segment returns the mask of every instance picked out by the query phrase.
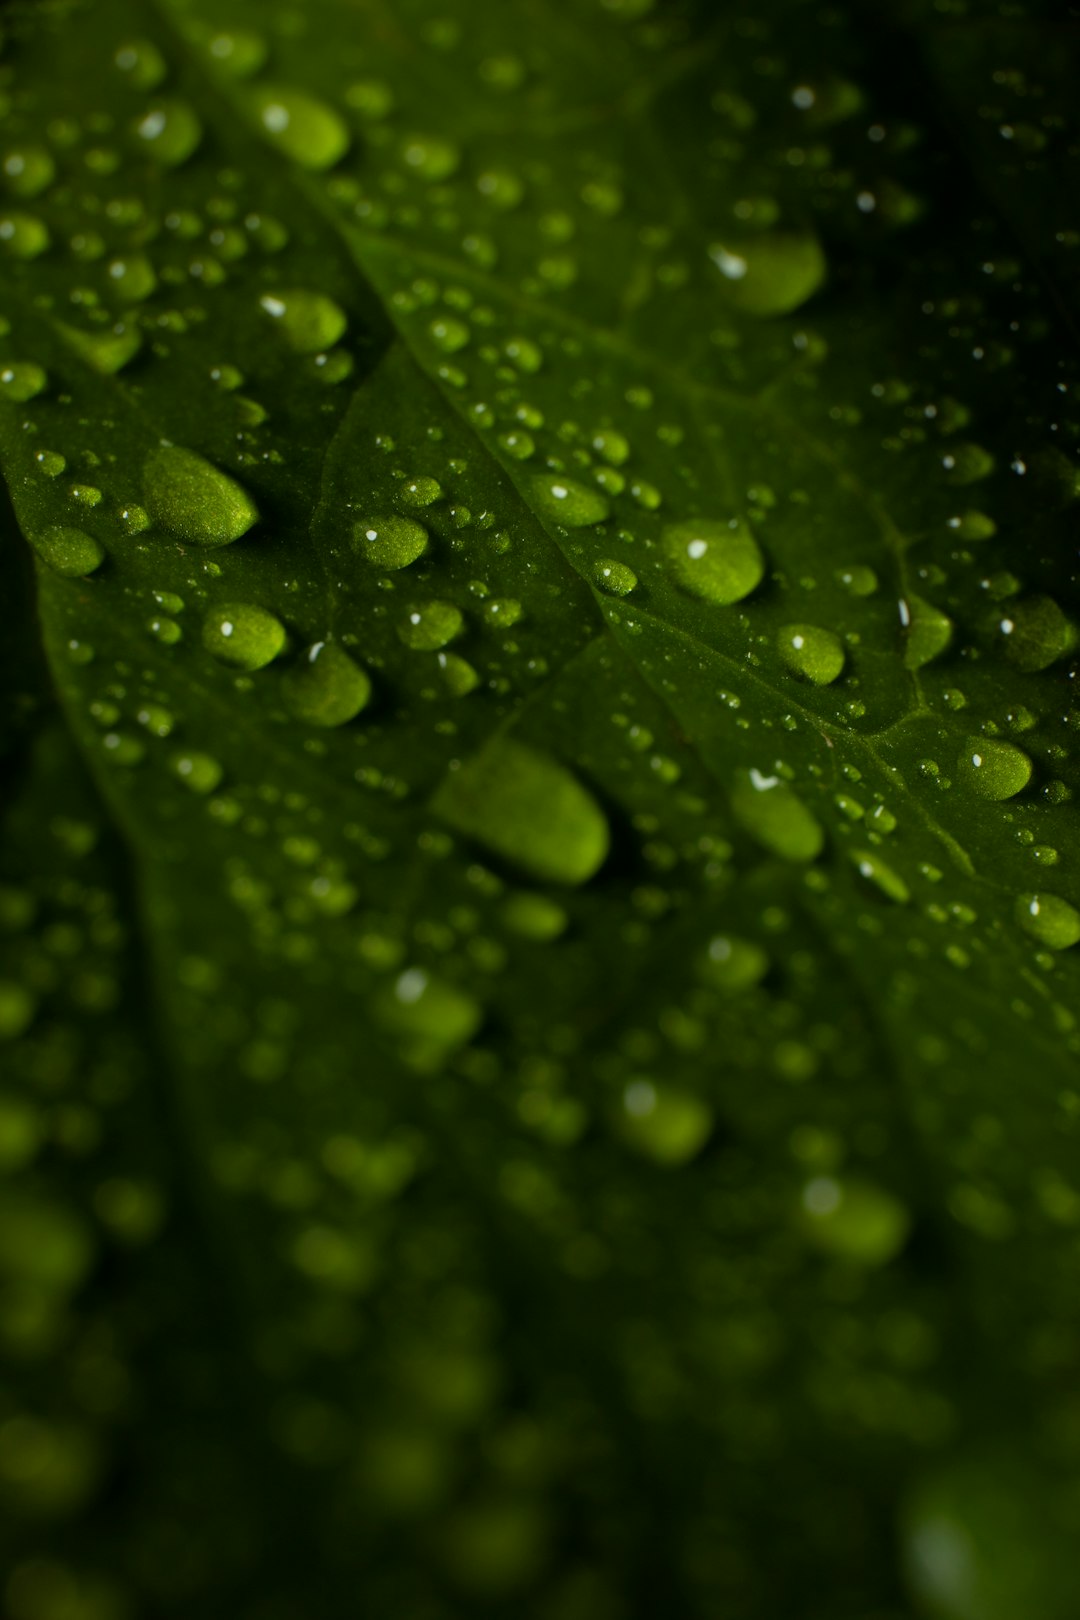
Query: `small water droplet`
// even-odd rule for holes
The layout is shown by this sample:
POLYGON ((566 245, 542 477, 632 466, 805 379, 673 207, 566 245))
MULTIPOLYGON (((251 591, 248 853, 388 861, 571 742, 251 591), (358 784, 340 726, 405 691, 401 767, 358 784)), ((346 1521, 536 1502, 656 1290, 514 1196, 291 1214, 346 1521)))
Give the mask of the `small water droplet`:
POLYGON ((815 860, 824 846, 824 832, 818 820, 792 789, 777 777, 764 774, 756 769, 737 773, 731 797, 732 812, 741 827, 768 851, 784 859, 801 863, 815 860))
POLYGON ((841 675, 845 662, 845 652, 839 637, 829 630, 809 624, 792 624, 784 626, 777 632, 776 643, 783 662, 794 673, 815 685, 830 685, 841 675))
POLYGON ((0 215, 0 247, 11 257, 23 260, 32 260, 44 253, 50 245, 50 236, 45 223, 35 216, 17 212, 0 215))
POLYGON ((803 1228, 816 1246, 828 1253, 858 1266, 875 1267, 887 1263, 900 1251, 907 1239, 911 1223, 907 1209, 894 1195, 873 1183, 860 1180, 841 1181, 828 1176, 819 1176, 809 1181, 803 1191, 801 1212, 803 1228))
POLYGON ((262 294, 259 300, 261 307, 291 348, 297 353, 312 354, 331 348, 345 332, 348 322, 345 313, 335 301, 323 294, 309 290, 296 288, 262 294))
POLYGON ((105 559, 105 549, 96 538, 76 528, 56 526, 48 528, 34 536, 31 542, 36 553, 52 571, 66 578, 82 577, 93 573, 105 559))
POLYGON ((1021 928, 1040 944, 1051 950, 1066 950, 1080 942, 1080 910, 1061 897, 1053 894, 1039 893, 1020 896, 1016 901, 1015 914, 1021 928))
POLYGON ((251 105, 261 131, 270 144, 285 156, 302 167, 314 171, 330 169, 345 155, 351 143, 348 127, 336 111, 323 101, 303 91, 284 87, 262 86, 251 92, 251 105))
POLYGON ((285 628, 276 616, 264 608, 251 603, 229 603, 217 605, 208 612, 204 621, 202 634, 203 644, 210 653, 222 662, 236 668, 251 671, 263 668, 281 653, 287 641, 285 628))
POLYGON ((438 652, 438 662, 441 676, 445 685, 453 696, 464 696, 476 689, 480 682, 481 677, 472 665, 454 653, 438 652))
POLYGON ((343 650, 332 643, 318 642, 308 649, 300 665, 285 676, 283 685, 287 704, 294 717, 309 724, 325 727, 335 727, 347 723, 363 710, 371 696, 371 684, 367 675, 343 650))
POLYGON ((875 852, 864 850, 849 851, 849 857, 862 878, 886 898, 898 904, 906 904, 910 898, 910 890, 901 876, 875 852))
POLYGON ((628 1147, 656 1163, 673 1169, 688 1163, 702 1151, 714 1128, 714 1114, 708 1103, 695 1093, 675 1087, 659 1086, 646 1079, 635 1079, 624 1089, 620 1114, 617 1123, 618 1134, 628 1147))
POLYGON ((991 453, 981 446, 973 443, 961 443, 949 447, 941 456, 941 465, 946 479, 950 484, 962 486, 977 482, 989 476, 994 471, 994 459, 991 453))
POLYGON ((448 179, 457 172, 461 162, 460 149, 451 141, 440 137, 415 135, 406 140, 401 149, 402 158, 408 169, 422 179, 429 182, 439 182, 448 179))
POLYGON ((111 376, 123 369, 139 352, 142 346, 142 336, 133 324, 118 322, 112 327, 91 332, 78 329, 61 322, 55 322, 56 328, 67 344, 83 362, 101 375, 111 376))
POLYGON ((501 908, 504 922, 515 933, 535 943, 548 943, 561 936, 568 924, 568 917, 563 907, 545 895, 526 892, 517 892, 507 897, 501 908))
POLYGON ((906 627, 904 654, 904 665, 910 670, 919 670, 946 651, 952 640, 954 626, 948 616, 932 604, 911 593, 902 605, 902 621, 906 627))
POLYGON ((146 40, 135 40, 123 43, 117 50, 113 59, 116 67, 124 76, 128 83, 137 90, 146 91, 156 88, 166 77, 167 67, 164 57, 156 45, 146 40))
POLYGON ((560 475, 535 475, 528 480, 528 490, 536 509, 543 518, 570 528, 591 526, 605 521, 610 515, 610 502, 602 492, 560 475))
POLYGON ((413 519, 395 515, 389 515, 362 520, 354 524, 352 531, 352 545, 354 550, 373 566, 388 571, 395 571, 409 566, 425 553, 428 545, 428 530, 413 519))
POLYGON ((434 600, 410 608, 404 621, 398 626, 398 635, 408 648, 420 651, 435 651, 445 646, 460 633, 464 625, 464 618, 460 611, 449 602, 434 600))
POLYGON ((712 938, 704 955, 698 962, 698 974, 705 981, 730 994, 742 993, 757 986, 768 971, 769 961, 767 953, 760 945, 733 935, 723 934, 712 938))

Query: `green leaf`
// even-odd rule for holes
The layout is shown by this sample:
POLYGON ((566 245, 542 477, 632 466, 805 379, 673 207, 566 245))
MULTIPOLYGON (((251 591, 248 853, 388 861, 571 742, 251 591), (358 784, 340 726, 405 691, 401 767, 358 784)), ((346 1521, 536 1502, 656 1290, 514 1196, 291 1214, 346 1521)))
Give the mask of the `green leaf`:
POLYGON ((1078 960, 1076 244, 1075 31, 1040 0, 912 0, 889 19, 858 3, 514 0, 370 0, 71 0, 9 7, 0 89, 0 456, 15 515, 0 553, 7 589, 4 841, 0 877, 0 1351, 0 1491, 10 1620, 126 1620, 167 1614, 298 1620, 363 1613, 573 1620, 1061 1617, 1077 1611, 1077 1492, 1078 960))

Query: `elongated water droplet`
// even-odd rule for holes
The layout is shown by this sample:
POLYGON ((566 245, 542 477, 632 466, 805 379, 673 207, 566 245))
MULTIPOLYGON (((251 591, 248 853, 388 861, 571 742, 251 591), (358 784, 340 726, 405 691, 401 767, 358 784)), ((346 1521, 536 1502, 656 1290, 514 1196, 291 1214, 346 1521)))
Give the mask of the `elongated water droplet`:
POLYGON ((617 1124, 618 1133, 626 1145, 642 1156, 670 1169, 688 1163, 700 1153, 714 1130, 714 1117, 711 1107, 702 1097, 683 1089, 657 1085, 646 1079, 636 1079, 625 1088, 617 1124))
POLYGON ((101 564, 105 557, 105 549, 96 538, 76 528, 58 526, 48 528, 33 537, 32 542, 35 552, 53 572, 68 578, 82 577, 93 573, 101 564))
POLYGON ((398 635, 405 645, 414 650, 434 651, 445 646, 461 632, 464 622, 462 613, 452 604, 442 601, 431 601, 410 608, 403 623, 399 624, 398 635))
POLYGON ((262 668, 276 658, 285 647, 287 638, 285 628, 275 615, 258 605, 246 603, 219 604, 208 612, 203 625, 203 644, 210 653, 222 662, 234 667, 250 671, 262 668))
POLYGON ((166 78, 167 67, 164 57, 156 45, 146 40, 134 40, 121 45, 117 50, 113 59, 117 68, 133 88, 143 91, 152 90, 166 78))
POLYGON ((248 78, 256 74, 265 64, 270 50, 264 37, 252 30, 230 29, 212 35, 205 44, 208 54, 215 65, 233 79, 248 78))
POLYGON ((352 548, 374 567, 390 571, 395 571, 407 567, 424 554, 428 544, 428 530, 414 519, 391 514, 367 519, 355 523, 352 530, 352 548))
POLYGON ((251 104, 261 131, 270 144, 295 163, 313 171, 322 171, 335 165, 346 153, 351 143, 348 127, 338 113, 325 102, 305 92, 291 88, 262 86, 251 93, 251 104))
POLYGON ((333 346, 345 332, 348 323, 345 313, 335 301, 322 294, 304 289, 290 289, 262 295, 259 301, 263 310, 295 352, 306 354, 327 350, 333 346))
POLYGON ((296 718, 309 724, 333 728, 346 723, 363 710, 371 696, 371 683, 365 672, 341 649, 332 643, 319 642, 309 648, 299 666, 285 677, 284 688, 287 705, 296 718))
POLYGON ((479 686, 481 678, 475 668, 464 659, 454 653, 438 652, 438 663, 441 676, 445 686, 453 696, 462 697, 473 691, 479 686))
POLYGON ((768 969, 769 959, 765 950, 758 944, 732 935, 722 934, 713 938, 698 965, 699 977, 729 994, 745 992, 760 983, 768 969))
POLYGON ((528 482, 528 490, 532 501, 540 516, 569 528, 591 526, 605 521, 610 516, 610 503, 606 495, 574 480, 557 475, 534 475, 528 482))
POLYGON ((14 403, 25 403, 38 396, 47 385, 47 375, 43 367, 34 362, 26 361, 11 363, 0 370, 0 395, 14 403))
POLYGON ((444 779, 432 802, 432 807, 448 824, 542 881, 573 885, 584 883, 600 868, 609 850, 608 821, 598 802, 570 771, 550 756, 507 737, 499 737, 444 779))
POLYGON ((980 797, 992 800, 1006 800, 1021 792, 1031 779, 1032 765, 1030 757, 1016 745, 997 738, 969 738, 957 761, 957 781, 980 797))
POLYGON ((111 261, 107 270, 110 287, 117 297, 128 303, 142 302, 153 293, 157 285, 157 276, 149 259, 144 254, 129 254, 111 261))
POLYGON ((694 519, 667 525, 662 532, 661 544, 672 575, 682 589, 704 601, 719 605, 730 605, 743 599, 753 591, 764 576, 765 560, 751 531, 741 519, 728 522, 705 519, 694 519))
POLYGON ((1020 926, 1034 939, 1050 950, 1065 950, 1080 942, 1080 911, 1060 896, 1043 892, 1020 896, 1016 902, 1015 913, 1020 926))
POLYGON ((479 1003, 463 989, 419 967, 409 967, 375 997, 371 1011, 380 1027, 403 1042, 406 1056, 423 1067, 433 1066, 470 1041, 483 1021, 483 1010, 479 1003))
POLYGON ((91 332, 80 330, 57 320, 56 329, 67 344, 83 362, 101 375, 114 375, 124 368, 139 352, 142 346, 141 334, 133 324, 118 322, 113 327, 91 332))
POLYGON ((941 456, 941 464, 946 479, 951 485, 965 486, 979 481, 990 475, 994 468, 994 459, 991 453, 981 446, 973 443, 962 443, 950 446, 941 456))
POLYGON ((1036 594, 1011 604, 1000 620, 998 626, 1008 660, 1025 673, 1034 673, 1046 669, 1073 650, 1077 643, 1077 629, 1051 597, 1036 594))
POLYGON ((193 545, 215 547, 231 543, 246 533, 258 519, 258 510, 246 490, 233 478, 193 451, 170 445, 160 447, 149 455, 144 466, 143 483, 146 506, 155 523, 193 545))
POLYGON ((827 268, 825 256, 816 235, 808 231, 779 231, 714 243, 708 251, 721 276, 726 301, 743 313, 764 317, 789 313, 800 307, 823 285, 827 268))
POLYGON ((886 898, 898 904, 906 904, 910 898, 910 891, 907 884, 899 874, 875 852, 867 850, 851 850, 848 856, 861 876, 886 898))
POLYGON ((950 645, 954 628, 952 621, 942 611, 918 596, 910 594, 902 605, 902 620, 906 627, 904 654, 904 665, 910 670, 920 669, 942 654, 950 645))
POLYGON ((409 138, 402 147, 401 154, 408 169, 425 181, 436 182, 448 179, 460 168, 461 158, 460 148, 451 141, 440 137, 415 135, 409 138))
POLYGON ((824 832, 818 820, 789 787, 777 777, 765 775, 755 769, 737 773, 731 797, 732 812, 742 828, 771 853, 795 862, 810 862, 819 855, 824 845, 824 832))

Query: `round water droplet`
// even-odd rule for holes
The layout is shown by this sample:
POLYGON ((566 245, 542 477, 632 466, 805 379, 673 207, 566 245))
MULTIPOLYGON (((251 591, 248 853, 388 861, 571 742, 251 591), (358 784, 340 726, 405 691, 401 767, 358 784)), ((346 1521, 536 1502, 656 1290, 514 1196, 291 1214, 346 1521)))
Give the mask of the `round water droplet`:
POLYGON ((0 1041, 13 1040, 21 1036, 30 1025, 35 1014, 37 1005, 36 999, 28 989, 14 981, 0 980, 0 1041))
POLYGON ((14 212, 0 216, 0 248, 13 258, 25 260, 35 259, 47 250, 50 245, 50 235, 44 223, 35 216, 14 212))
POLYGON ((146 506, 154 522, 182 540, 198 546, 215 547, 231 543, 245 534, 259 518, 258 510, 245 489, 230 476, 193 451, 170 445, 151 452, 144 465, 143 483, 146 506))
POLYGON ((741 827, 768 851, 784 859, 802 863, 816 859, 824 845, 824 832, 818 820, 789 787, 777 777, 766 775, 756 770, 737 772, 731 798, 732 812, 741 827))
POLYGON ((159 101, 134 124, 134 132, 139 141, 155 159, 168 167, 176 167, 187 161, 196 151, 202 140, 202 125, 194 110, 185 102, 177 100, 159 101))
POLYGON ((991 538, 997 533, 997 525, 988 515, 976 510, 971 510, 955 515, 947 520, 947 526, 954 536, 962 540, 977 543, 991 538))
POLYGON ((627 1145, 642 1156, 670 1169, 688 1163, 700 1153, 714 1130, 714 1117, 711 1107, 701 1096, 678 1088, 654 1085, 650 1080, 637 1079, 625 1088, 617 1124, 618 1134, 627 1145))
POLYGON ((711 244, 708 251, 721 276, 726 301, 742 312, 761 317, 790 313, 804 304, 824 283, 827 267, 823 251, 816 235, 807 231, 778 231, 711 244))
POLYGON ((400 504, 416 509, 426 508, 443 498, 443 488, 436 479, 428 477, 418 477, 404 481, 398 492, 397 499, 400 504))
POLYGON ((134 88, 143 91, 152 90, 165 79, 167 72, 166 60, 156 45, 146 40, 134 40, 123 44, 117 50, 113 59, 116 67, 134 88))
POLYGON ((111 327, 90 332, 81 330, 58 321, 55 325, 58 332, 83 362, 101 375, 114 375, 124 368, 139 352, 142 346, 141 334, 133 323, 117 322, 111 327))
POLYGON ((346 314, 335 301, 322 294, 304 289, 291 289, 263 294, 259 301, 263 310, 292 349, 297 353, 312 354, 331 348, 344 334, 348 324, 346 314))
POLYGON ((603 459, 613 466, 622 466, 630 456, 631 447, 627 438, 615 429, 605 428, 594 433, 591 440, 592 447, 603 459))
POLYGON ((363 710, 371 696, 371 683, 364 671, 341 649, 332 643, 318 642, 308 649, 300 666, 288 673, 283 682, 287 706, 296 718, 309 724, 333 728, 346 723, 363 710))
POLYGON ((528 481, 528 491, 534 505, 541 517, 570 528, 591 526, 605 521, 610 516, 610 502, 605 494, 573 480, 557 475, 534 475, 528 481))
POLYGON ((352 140, 347 125, 333 108, 306 92, 290 88, 262 86, 251 93, 251 105, 261 131, 270 144, 295 163, 313 171, 325 170, 336 164, 347 152, 352 140))
POLYGON ((485 621, 490 627, 501 630, 508 629, 520 621, 523 616, 524 611, 521 603, 513 598, 492 598, 484 602, 483 613, 485 621))
POLYGON ((249 671, 263 668, 281 653, 287 641, 285 628, 275 615, 260 606, 247 603, 230 603, 214 606, 204 620, 202 637, 204 646, 214 656, 230 666, 249 671))
POLYGON ((531 435, 523 431, 518 430, 505 433, 500 436, 498 441, 501 449, 516 460, 528 460, 535 452, 535 443, 531 435))
POLYGON ((184 751, 171 756, 170 767, 174 775, 192 791, 202 796, 217 790, 223 776, 223 769, 218 761, 205 753, 184 751))
POLYGON ((730 605, 743 599, 753 591, 765 574, 765 559, 749 527, 739 519, 726 522, 704 519, 693 519, 665 526, 661 538, 663 551, 675 581, 682 589, 704 601, 719 605, 730 605))
POLYGON ((460 149, 451 141, 438 137, 417 135, 409 138, 402 147, 401 154, 407 168, 425 181, 436 182, 448 179, 460 168, 461 158, 460 149))
POLYGON ((131 254, 111 261, 107 268, 110 289, 122 300, 129 303, 141 302, 153 293, 157 285, 157 276, 149 259, 144 254, 131 254))
POLYGON ((1080 942, 1080 910, 1064 899, 1054 894, 1040 893, 1020 896, 1016 902, 1015 913, 1020 926, 1041 945, 1051 950, 1066 950, 1080 942))
POLYGON ((475 668, 464 659, 453 653, 438 652, 438 662, 441 676, 446 687, 453 696, 465 696, 479 686, 481 678, 475 668))
POLYGON ((501 908, 502 916, 507 927, 520 936, 536 943, 548 943, 561 936, 568 924, 568 917, 563 907, 543 894, 519 892, 507 897, 501 908))
POLYGON ((1017 745, 997 738, 968 738, 957 759, 957 781, 982 798, 999 801, 1012 798, 1026 787, 1032 775, 1031 758, 1017 745))
POLYGON ((578 885, 590 879, 606 859, 610 840, 607 818, 596 799, 567 769, 550 756, 503 735, 445 777, 432 802, 432 808, 446 823, 542 881, 578 885))
POLYGON ((879 588, 878 576, 872 568, 864 565, 855 565, 849 568, 838 570, 835 576, 837 581, 854 596, 864 598, 873 595, 879 588))
POLYGON ((352 548, 375 567, 389 571, 395 571, 409 566, 425 553, 428 543, 428 530, 413 519, 390 514, 357 522, 352 529, 352 548))
POLYGON ((264 38, 256 32, 242 29, 230 29, 212 35, 206 42, 207 52, 214 64, 234 79, 250 78, 264 66, 268 56, 268 46, 264 38))
POLYGON ((420 604, 409 609, 405 619, 398 627, 398 635, 408 648, 421 651, 435 651, 445 646, 461 632, 464 624, 463 616, 457 608, 448 602, 437 600, 420 604))
POLYGON ((989 476, 994 471, 994 459, 991 453, 981 446, 973 443, 961 443, 949 447, 941 456, 941 465, 947 482, 960 486, 972 484, 989 476))
POLYGON ((1053 599, 1047 596, 1038 595, 1025 598, 1011 605, 998 624, 1007 658, 1024 673, 1033 673, 1046 669, 1073 650, 1077 643, 1076 628, 1053 599))
POLYGON ((47 375, 43 367, 33 361, 12 362, 0 371, 0 396, 16 403, 25 403, 38 396, 47 385, 47 375))
POLYGON ((895 1196, 873 1183, 858 1180, 842 1181, 821 1175, 808 1182, 803 1192, 801 1213, 803 1227, 815 1245, 827 1253, 859 1266, 874 1267, 887 1263, 900 1251, 907 1239, 911 1223, 907 1209, 895 1196))
POLYGON ((36 197, 51 185, 56 173, 56 166, 51 154, 46 148, 34 146, 21 146, 7 152, 0 161, 0 172, 6 189, 13 195, 24 198, 36 197))
POLYGON ((92 573, 100 566, 105 557, 105 550, 96 538, 79 529, 57 526, 48 528, 33 537, 32 544, 36 553, 53 572, 68 578, 83 577, 92 573))
POLYGON ((622 597, 630 594, 638 585, 638 578, 633 569, 621 561, 605 558, 599 560, 593 565, 592 574, 595 585, 607 594, 622 597))
POLYGON ((730 994, 745 992, 761 982, 769 967, 769 957, 760 945, 735 936, 724 934, 712 938, 703 958, 698 961, 698 974, 705 981, 730 994))
POLYGON ((793 624, 784 626, 777 632, 776 643, 783 662, 794 673, 815 685, 827 685, 835 681, 843 671, 845 660, 844 648, 838 636, 826 629, 808 624, 793 624))
POLYGON ((147 629, 155 638, 164 645, 174 645, 181 641, 183 634, 181 626, 172 619, 164 616, 156 616, 147 621, 147 629))

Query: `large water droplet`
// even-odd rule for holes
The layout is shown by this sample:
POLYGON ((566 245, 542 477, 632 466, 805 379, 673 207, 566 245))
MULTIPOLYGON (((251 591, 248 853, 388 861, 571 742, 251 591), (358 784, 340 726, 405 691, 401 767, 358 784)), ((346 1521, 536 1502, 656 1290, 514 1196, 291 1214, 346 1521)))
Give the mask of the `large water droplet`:
POLYGON ((610 516, 610 501, 602 492, 563 476, 546 474, 530 477, 527 487, 533 504, 541 517, 569 528, 591 526, 605 521, 610 516))
POLYGON ((1020 896, 1016 902, 1015 913, 1020 926, 1033 938, 1046 948, 1054 950, 1068 949, 1080 942, 1080 910, 1061 897, 1053 894, 1041 893, 1020 896))
POLYGON ((132 87, 144 91, 151 90, 163 81, 167 73, 167 67, 164 57, 156 45, 146 40, 134 40, 123 44, 117 50, 114 57, 115 65, 132 87))
POLYGON ((258 510, 246 490, 236 481, 197 453, 167 444, 150 453, 144 466, 143 481, 145 504, 155 523, 193 545, 213 547, 229 544, 244 535, 258 519, 258 510))
POLYGON ((824 832, 818 820, 789 787, 776 776, 767 776, 755 769, 737 773, 731 797, 732 812, 739 824, 769 852, 794 862, 810 862, 819 855, 824 845, 824 832))
POLYGON ((1073 650, 1077 642, 1076 628, 1050 596, 1035 595, 1013 603, 998 622, 1006 655, 1015 666, 1025 673, 1034 673, 1047 668, 1073 650))
POLYGON ((1031 758, 1015 744, 994 738, 969 738, 957 761, 957 781, 980 797, 991 800, 1006 800, 1021 792, 1029 782, 1032 772, 1031 758))
POLYGON ((838 636, 826 629, 808 624, 792 624, 783 626, 777 633, 776 644, 783 662, 794 673, 815 685, 827 685, 835 681, 843 671, 845 660, 844 648, 838 636))
POLYGON ((705 601, 720 605, 729 605, 744 599, 760 583, 765 571, 765 560, 751 531, 741 519, 725 522, 703 519, 694 519, 666 525, 660 539, 672 575, 682 589, 705 601))
POLYGON ((981 446, 973 443, 963 443, 950 446, 941 456, 942 469, 948 482, 954 485, 963 486, 977 482, 992 474, 994 467, 994 459, 991 453, 981 446))
POLYGON ((432 808, 451 826, 542 881, 574 885, 586 882, 599 868, 609 852, 608 820, 596 799, 565 767, 548 755, 507 737, 499 737, 444 779, 432 802, 432 808))
POLYGON ((259 301, 263 310, 273 321, 291 348, 298 353, 308 354, 328 350, 344 335, 348 323, 345 313, 335 301, 320 293, 303 289, 290 289, 283 291, 263 294, 259 301))
POLYGON ((365 672, 341 649, 332 643, 318 642, 308 649, 299 667, 289 672, 283 682, 286 701, 291 713, 298 719, 312 725, 335 727, 349 722, 366 706, 371 694, 371 683, 365 672))
POLYGON ((402 157, 408 169, 426 181, 437 182, 448 179, 460 168, 461 158, 460 148, 452 142, 440 137, 415 135, 409 138, 402 147, 402 157))
POLYGON ((851 850, 849 857, 859 874, 884 897, 897 904, 906 904, 910 898, 910 891, 907 884, 895 869, 874 852, 867 850, 851 850))
POLYGON ((144 254, 129 254, 110 262, 107 270, 110 287, 121 300, 128 303, 142 302, 153 293, 157 285, 157 277, 151 262, 144 254))
POLYGON ((194 154, 202 140, 202 124, 194 111, 185 101, 169 100, 158 103, 137 121, 134 127, 136 136, 156 160, 169 167, 178 167, 194 154))
POLYGON ((287 640, 285 628, 275 615, 258 605, 246 603, 219 604, 208 612, 203 625, 203 643, 207 650, 222 662, 234 667, 250 671, 262 668, 271 662, 284 648, 287 640))
POLYGON ((48 528, 35 535, 31 542, 36 553, 52 571, 64 577, 74 578, 89 575, 99 567, 105 556, 105 549, 95 537, 75 528, 57 526, 48 528))
POLYGON ((666 1167, 673 1168, 686 1164, 698 1155, 708 1140, 714 1128, 714 1116, 709 1104, 701 1097, 691 1092, 667 1086, 658 1087, 645 1078, 630 1082, 624 1090, 621 1109, 617 1122, 618 1134, 627 1145, 644 1157, 666 1167))
POLYGON ((348 150, 351 138, 347 125, 332 107, 305 92, 289 88, 264 86, 252 92, 251 104, 263 134, 275 148, 300 166, 315 171, 328 169, 338 162, 348 150))
POLYGON ((873 1183, 855 1180, 842 1182, 828 1176, 819 1176, 807 1183, 802 1195, 802 1218, 804 1229, 816 1246, 830 1254, 859 1266, 877 1267, 891 1260, 904 1245, 910 1228, 910 1216, 904 1205, 890 1193, 873 1183))
POLYGON ((366 519, 355 523, 352 530, 352 545, 354 550, 373 566, 389 571, 394 571, 407 567, 425 553, 428 543, 428 530, 414 519, 393 515, 366 519))
POLYGON ((778 231, 711 245, 708 253, 721 274, 727 301, 740 311, 757 316, 781 315, 794 311, 809 299, 824 283, 827 267, 825 257, 816 235, 807 231, 778 231))

